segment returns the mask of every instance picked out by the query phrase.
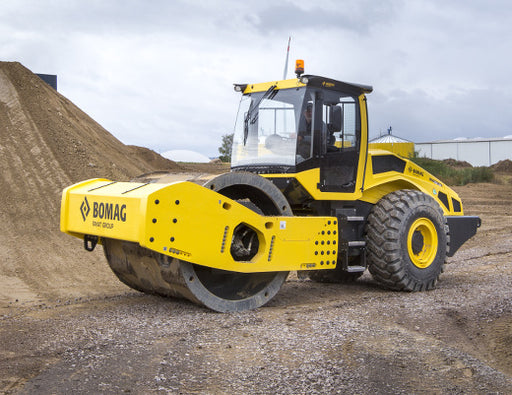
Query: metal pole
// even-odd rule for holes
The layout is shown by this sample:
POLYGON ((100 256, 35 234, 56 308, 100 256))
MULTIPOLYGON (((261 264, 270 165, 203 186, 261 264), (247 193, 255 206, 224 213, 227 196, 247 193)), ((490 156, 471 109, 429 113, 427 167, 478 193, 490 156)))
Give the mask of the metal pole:
POLYGON ((287 79, 286 78, 288 65, 289 54, 290 46, 291 37, 290 35, 288 42, 286 57, 285 65, 283 75, 283 80, 287 79))

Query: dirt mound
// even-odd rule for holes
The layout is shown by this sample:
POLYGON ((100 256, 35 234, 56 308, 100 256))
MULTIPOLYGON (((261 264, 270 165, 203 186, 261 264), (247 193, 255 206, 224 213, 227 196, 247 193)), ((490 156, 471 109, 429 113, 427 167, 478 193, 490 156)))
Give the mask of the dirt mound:
POLYGON ((0 304, 10 301, 33 301, 39 297, 79 296, 93 284, 117 284, 106 268, 92 268, 100 253, 86 254, 81 251, 81 242, 59 232, 60 195, 63 188, 78 181, 95 177, 104 177, 120 180, 127 180, 139 174, 157 170, 180 170, 179 166, 148 149, 124 145, 76 106, 19 63, 0 62, 0 165, 2 169, 0 180, 0 220, 2 224, 2 241, 0 245, 0 304))
POLYGON ((442 161, 442 162, 449 166, 459 168, 464 168, 473 167, 471 164, 465 161, 460 161, 453 159, 446 159, 442 161))
POLYGON ((126 147, 132 152, 132 156, 136 158, 141 158, 146 163, 156 170, 178 170, 182 170, 182 166, 177 165, 176 163, 170 160, 163 157, 157 153, 147 148, 143 147, 135 146, 131 145, 126 147))
POLYGON ((495 171, 500 172, 512 173, 512 161, 508 159, 497 162, 496 164, 495 164, 491 166, 495 171))

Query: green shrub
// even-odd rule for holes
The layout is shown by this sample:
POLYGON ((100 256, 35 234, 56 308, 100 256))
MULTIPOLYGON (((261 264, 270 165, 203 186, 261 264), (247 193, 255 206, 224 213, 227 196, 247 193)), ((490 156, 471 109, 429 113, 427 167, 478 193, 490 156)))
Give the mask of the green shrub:
POLYGON ((494 180, 493 170, 488 167, 476 167, 456 168, 452 167, 441 161, 416 157, 411 159, 414 162, 441 180, 446 184, 451 185, 465 185, 469 183, 490 182, 494 180))

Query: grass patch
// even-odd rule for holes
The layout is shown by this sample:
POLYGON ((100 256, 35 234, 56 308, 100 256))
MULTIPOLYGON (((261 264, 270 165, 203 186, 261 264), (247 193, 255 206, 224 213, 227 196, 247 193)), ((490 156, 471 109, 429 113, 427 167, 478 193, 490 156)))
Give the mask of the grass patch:
POLYGON ((494 179, 494 173, 490 167, 473 167, 457 168, 450 166, 443 162, 426 158, 421 158, 417 157, 410 159, 414 162, 441 180, 448 185, 465 185, 469 183, 492 182, 494 179))

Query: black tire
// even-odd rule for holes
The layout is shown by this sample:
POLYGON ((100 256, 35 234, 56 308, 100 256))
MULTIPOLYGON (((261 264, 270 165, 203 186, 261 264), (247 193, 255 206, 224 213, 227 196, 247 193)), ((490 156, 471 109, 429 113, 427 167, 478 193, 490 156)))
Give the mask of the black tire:
POLYGON ((411 291, 421 291, 433 289, 443 269, 449 242, 448 227, 441 208, 433 198, 417 190, 399 190, 385 196, 374 206, 368 218, 366 228, 367 256, 369 269, 374 279, 388 288, 396 290, 411 291))

